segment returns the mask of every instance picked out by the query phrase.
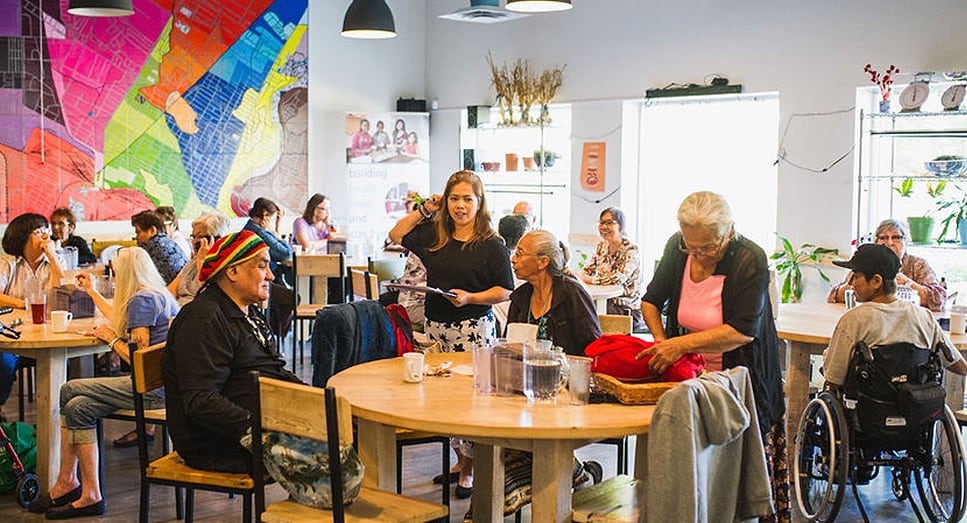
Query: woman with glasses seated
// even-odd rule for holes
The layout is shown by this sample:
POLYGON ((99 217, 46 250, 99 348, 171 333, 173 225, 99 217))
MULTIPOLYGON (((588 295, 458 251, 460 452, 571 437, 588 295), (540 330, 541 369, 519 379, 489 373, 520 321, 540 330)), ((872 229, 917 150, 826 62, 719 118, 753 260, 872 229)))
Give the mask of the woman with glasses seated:
POLYGON ((198 274, 209 249, 215 241, 231 232, 229 219, 221 213, 206 213, 195 219, 192 223, 191 243, 193 255, 172 282, 168 284, 167 288, 181 306, 193 299, 200 288, 198 274))
POLYGON ((637 246, 628 240, 625 230, 625 214, 617 207, 610 207, 603 210, 599 215, 598 231, 603 240, 596 246, 595 252, 580 274, 581 279, 587 284, 598 285, 621 285, 624 289, 623 294, 607 301, 607 314, 630 315, 633 319, 633 327, 635 331, 643 331, 645 327, 641 314, 640 303, 642 292, 642 276, 640 270, 640 254, 637 246))
POLYGON ((759 430, 763 440, 778 521, 788 521, 790 517, 784 417, 785 407, 779 364, 779 342, 770 306, 768 260, 762 248, 736 233, 730 206, 720 194, 704 191, 691 194, 680 205, 677 215, 680 230, 669 238, 658 266, 641 302, 643 317, 654 337, 655 345, 637 356, 655 354, 648 364, 654 372, 660 374, 686 353, 703 354, 711 371, 744 366, 749 369, 755 398, 759 430), (667 314, 664 324, 661 316, 663 311, 667 314))
MULTIPOLYGON (((62 269, 63 260, 55 254, 55 244, 50 238, 49 223, 44 216, 32 213, 25 213, 14 218, 8 225, 2 238, 2 247, 5 254, 0 257, 0 306, 9 306, 25 310, 26 283, 28 279, 35 278, 40 279, 45 293, 62 281, 64 277, 62 269)), ((12 354, 0 353, 0 407, 6 401, 11 391, 16 372, 18 357, 12 354)))
MULTIPOLYGON (((876 229, 874 234, 876 243, 885 245, 891 248, 901 261, 901 268, 896 277, 897 288, 908 287, 918 294, 921 305, 937 312, 944 310, 946 299, 946 290, 940 283, 934 271, 925 259, 907 253, 909 235, 904 224, 896 219, 888 219, 881 222, 876 229)), ((826 300, 831 303, 844 303, 846 290, 853 289, 853 271, 846 275, 843 281, 832 287, 826 300)))
MULTIPOLYGON (((62 386, 60 393, 61 433, 60 466, 57 479, 49 491, 28 506, 31 513, 46 513, 47 519, 64 519, 102 515, 107 510, 98 482, 98 443, 96 437, 96 425, 98 419, 118 409, 132 409, 134 404, 131 379, 127 376, 72 379, 62 386)), ((96 326, 88 333, 106 342, 113 353, 129 362, 131 343, 141 349, 166 341, 169 322, 178 312, 179 308, 172 295, 166 290, 164 281, 147 251, 139 247, 126 247, 119 250, 113 261, 116 278, 116 288, 113 302, 109 302, 95 289, 90 273, 78 273, 77 282, 90 296, 99 310, 110 320, 110 324, 96 326)), ((145 409, 159 409, 165 406, 163 388, 145 395, 145 409)), ((117 448, 137 445, 137 433, 132 431, 113 442, 117 448)), ((153 439, 153 430, 149 429, 148 439, 153 439)))

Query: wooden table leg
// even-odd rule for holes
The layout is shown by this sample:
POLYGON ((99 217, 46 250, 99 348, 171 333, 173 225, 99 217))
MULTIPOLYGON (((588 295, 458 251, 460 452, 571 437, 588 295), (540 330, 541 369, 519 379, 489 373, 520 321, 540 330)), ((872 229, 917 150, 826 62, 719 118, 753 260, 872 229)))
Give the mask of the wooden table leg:
POLYGON ((378 423, 362 419, 357 419, 357 436, 359 457, 364 467, 363 485, 391 492, 396 492, 396 443, 395 428, 378 423))
POLYGON ((38 448, 37 457, 37 471, 42 489, 45 491, 51 487, 58 474, 60 454, 60 422, 59 401, 60 389, 66 379, 67 349, 50 349, 37 352, 35 357, 37 362, 36 405, 37 439, 38 448))
POLYGON ((473 521, 498 522, 503 522, 504 490, 505 477, 502 456, 502 447, 479 442, 475 442, 473 451, 474 455, 474 480, 472 501, 473 521))
POLYGON ((789 353, 789 365, 787 369, 786 384, 787 412, 786 427, 789 450, 795 448, 793 439, 797 431, 801 415, 809 401, 809 386, 811 375, 811 365, 810 354, 821 354, 826 346, 794 341, 787 341, 789 353))
POLYGON ((574 447, 561 440, 535 440, 534 445, 532 513, 534 522, 552 522, 557 523, 570 522, 572 516, 571 493, 572 487, 573 455, 574 447))

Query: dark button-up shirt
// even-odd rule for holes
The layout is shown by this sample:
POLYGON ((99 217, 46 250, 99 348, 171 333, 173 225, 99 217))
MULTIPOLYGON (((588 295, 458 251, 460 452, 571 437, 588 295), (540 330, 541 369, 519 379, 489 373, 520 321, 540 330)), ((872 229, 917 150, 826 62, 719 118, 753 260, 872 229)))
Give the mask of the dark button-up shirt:
POLYGON ((183 252, 173 240, 163 233, 159 233, 143 243, 139 246, 145 249, 151 258, 166 284, 171 283, 186 263, 187 259, 183 252))

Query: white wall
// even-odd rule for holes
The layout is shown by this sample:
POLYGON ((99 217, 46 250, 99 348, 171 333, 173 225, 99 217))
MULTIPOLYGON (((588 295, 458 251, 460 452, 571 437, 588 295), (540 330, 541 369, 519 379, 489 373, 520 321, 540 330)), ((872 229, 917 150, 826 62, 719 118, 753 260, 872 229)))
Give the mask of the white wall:
MULTIPOLYGON (((857 87, 871 85, 862 67, 868 62, 881 71, 895 63, 903 72, 961 70, 967 66, 967 40, 963 36, 967 5, 963 0, 933 0, 925 3, 888 0, 750 2, 745 0, 680 0, 676 2, 647 2, 635 0, 573 0, 574 9, 491 25, 458 23, 436 18, 470 4, 467 0, 426 0, 426 98, 438 98, 441 108, 490 103, 493 97, 486 55, 490 49, 497 64, 527 57, 538 69, 566 63, 564 82, 555 102, 573 102, 612 99, 613 109, 594 104, 594 112, 620 113, 621 99, 640 98, 644 90, 678 82, 702 83, 706 75, 717 73, 745 86, 745 92, 779 91, 782 126, 793 113, 823 112, 852 107, 857 87)), ((808 241, 849 251, 853 157, 823 174, 813 174, 782 164, 779 170, 779 231, 796 244, 808 241)), ((851 115, 828 118, 798 118, 784 143, 789 158, 808 166, 823 167, 841 154, 854 141, 854 122, 851 115)), ((434 170, 458 167, 456 132, 446 141, 437 133, 433 135, 434 170)), ((597 208, 576 201, 572 217, 572 232, 593 234, 597 208)), ((594 134, 602 121, 582 118, 581 103, 574 105, 574 135, 594 134)), ((609 178, 614 173, 609 141, 609 178)), ((571 162, 576 172, 580 162, 571 162)))

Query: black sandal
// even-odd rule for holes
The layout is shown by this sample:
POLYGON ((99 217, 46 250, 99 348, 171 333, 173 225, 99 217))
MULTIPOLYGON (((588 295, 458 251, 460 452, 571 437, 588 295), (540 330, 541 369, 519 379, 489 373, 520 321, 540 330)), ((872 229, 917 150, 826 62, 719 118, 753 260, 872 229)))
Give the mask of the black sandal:
MULTIPOLYGON (((113 441, 113 446, 116 448, 130 448, 138 445, 138 438, 137 431, 130 431, 130 432, 113 441)), ((148 434, 146 437, 146 442, 151 443, 154 439, 154 435, 148 434)))

